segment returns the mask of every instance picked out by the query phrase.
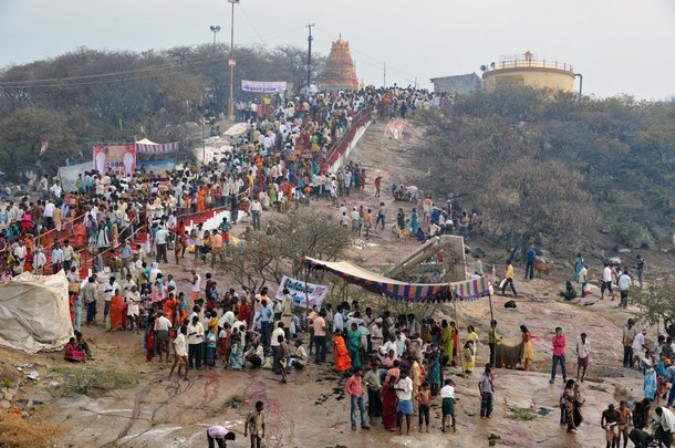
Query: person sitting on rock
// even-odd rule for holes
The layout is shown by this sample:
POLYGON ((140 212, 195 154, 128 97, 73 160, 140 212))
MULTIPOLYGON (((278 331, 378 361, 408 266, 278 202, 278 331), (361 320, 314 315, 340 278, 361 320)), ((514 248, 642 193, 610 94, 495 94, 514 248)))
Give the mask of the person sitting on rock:
POLYGON ((576 292, 572 284, 572 282, 568 281, 566 283, 566 290, 563 292, 559 293, 561 297, 568 301, 574 300, 576 297, 576 292))

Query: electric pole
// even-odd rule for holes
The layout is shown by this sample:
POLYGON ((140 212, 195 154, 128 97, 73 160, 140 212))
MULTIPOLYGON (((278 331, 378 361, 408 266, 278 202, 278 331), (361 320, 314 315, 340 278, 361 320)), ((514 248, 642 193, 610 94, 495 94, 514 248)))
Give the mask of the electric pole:
POLYGON ((383 88, 386 88, 386 62, 384 62, 383 69, 383 88))
POLYGON ((310 95, 311 77, 311 65, 312 47, 312 43, 313 39, 312 34, 312 28, 316 25, 312 24, 308 24, 307 27, 309 32, 308 39, 308 58, 307 81, 307 94, 310 95))
POLYGON ((234 88, 234 68, 236 64, 236 60, 234 57, 234 18, 235 4, 239 3, 239 0, 227 0, 231 5, 231 23, 230 48, 228 58, 228 63, 230 70, 229 102, 228 107, 228 115, 230 118, 234 117, 234 100, 233 96, 234 88))

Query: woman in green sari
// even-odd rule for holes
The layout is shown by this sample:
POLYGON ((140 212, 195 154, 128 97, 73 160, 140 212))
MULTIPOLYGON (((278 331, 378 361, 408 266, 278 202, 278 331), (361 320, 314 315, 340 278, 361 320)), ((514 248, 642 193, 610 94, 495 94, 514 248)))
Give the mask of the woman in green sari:
POLYGON ((352 323, 351 329, 347 331, 347 346, 350 357, 352 361, 352 366, 354 370, 362 366, 361 357, 361 344, 362 334, 358 327, 356 323, 352 323))

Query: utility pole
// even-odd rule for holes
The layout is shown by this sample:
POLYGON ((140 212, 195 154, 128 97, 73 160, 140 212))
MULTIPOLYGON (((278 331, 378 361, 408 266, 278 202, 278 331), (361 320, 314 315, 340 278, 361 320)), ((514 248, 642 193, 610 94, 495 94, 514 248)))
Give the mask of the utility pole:
POLYGON ((226 0, 232 5, 231 12, 231 31, 230 48, 228 60, 228 64, 230 68, 230 89, 229 96, 228 113, 229 117, 234 117, 234 101, 233 97, 234 87, 234 67, 236 64, 236 59, 233 58, 234 52, 234 6, 239 3, 239 0, 226 0))
POLYGON ((307 89, 306 93, 309 95, 310 94, 311 78, 311 65, 312 47, 312 43, 313 39, 312 34, 312 28, 316 25, 312 24, 305 25, 308 29, 309 34, 308 37, 308 58, 307 81, 307 89))
POLYGON ((384 62, 383 73, 383 88, 386 88, 386 62, 384 62))
POLYGON ((583 75, 578 73, 573 76, 580 78, 579 79, 579 100, 577 101, 581 102, 582 100, 583 90, 583 75))

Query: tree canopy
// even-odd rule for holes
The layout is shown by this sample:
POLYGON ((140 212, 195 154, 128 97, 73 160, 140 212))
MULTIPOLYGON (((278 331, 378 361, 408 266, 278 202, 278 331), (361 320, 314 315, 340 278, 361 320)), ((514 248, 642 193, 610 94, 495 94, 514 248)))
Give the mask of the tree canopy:
MULTIPOLYGON (((231 54, 225 45, 204 45, 195 47, 177 47, 165 51, 129 52, 93 50, 84 48, 50 59, 6 67, 0 71, 0 168, 15 177, 27 170, 53 174, 68 156, 88 158, 92 145, 103 142, 121 143, 144 137, 163 142, 171 140, 187 144, 190 136, 184 124, 206 114, 216 114, 227 109, 230 77, 227 60, 232 57, 237 59, 234 84, 234 99, 251 99, 255 96, 240 91, 240 80, 286 81, 298 89, 306 78, 306 52, 299 48, 286 46, 271 50, 260 48, 238 48, 231 54), (40 143, 44 140, 49 141, 49 149, 39 157, 40 143)), ((316 55, 311 62, 315 77, 322 69, 324 58, 316 55)))
POLYGON ((515 238, 544 241, 553 247, 574 247, 589 228, 606 231, 615 236, 617 244, 638 247, 665 239, 675 216, 675 106, 674 102, 640 102, 629 96, 596 99, 567 94, 525 87, 505 86, 492 91, 483 91, 461 98, 439 113, 425 114, 423 118, 427 131, 424 147, 420 148, 423 163, 431 167, 431 175, 425 181, 428 187, 444 195, 461 198, 462 204, 479 209, 490 219, 492 232, 513 242, 515 238))

